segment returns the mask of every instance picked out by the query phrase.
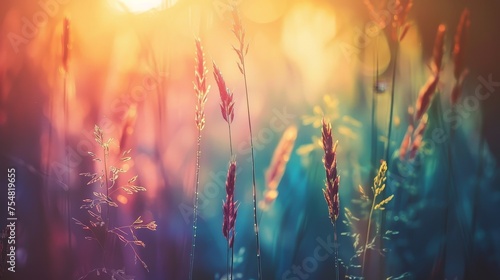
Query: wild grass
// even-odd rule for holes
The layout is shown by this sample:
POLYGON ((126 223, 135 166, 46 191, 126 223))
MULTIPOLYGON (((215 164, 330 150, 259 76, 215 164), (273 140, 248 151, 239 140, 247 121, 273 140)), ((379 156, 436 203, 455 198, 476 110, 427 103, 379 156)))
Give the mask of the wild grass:
POLYGON ((298 131, 296 125, 290 125, 284 132, 278 144, 274 150, 270 165, 265 173, 266 189, 264 192, 263 199, 259 203, 259 208, 265 211, 269 209, 272 204, 277 198, 279 193, 277 189, 286 170, 286 167, 292 153, 297 136, 298 131))
POLYGON ((156 231, 157 225, 155 221, 145 222, 140 215, 132 222, 128 225, 122 226, 117 226, 111 216, 112 209, 115 211, 119 210, 119 203, 117 197, 120 195, 132 195, 147 191, 145 187, 138 185, 138 175, 129 178, 126 183, 122 183, 121 177, 126 173, 125 164, 133 158, 130 156, 131 150, 126 150, 120 153, 115 161, 110 157, 114 140, 111 138, 105 138, 102 130, 99 126, 95 125, 94 130, 94 135, 95 141, 101 149, 102 157, 95 153, 89 151, 89 155, 95 163, 101 166, 97 172, 92 172, 80 173, 80 175, 85 177, 90 178, 86 184, 87 186, 98 184, 97 189, 93 191, 93 197, 83 199, 80 209, 84 210, 89 216, 86 222, 73 218, 76 225, 80 226, 86 235, 85 240, 97 242, 102 251, 102 262, 103 267, 92 270, 79 279, 88 279, 94 272, 98 277, 101 273, 109 275, 111 279, 115 279, 116 275, 121 275, 121 270, 117 270, 110 266, 111 261, 108 258, 113 257, 114 245, 114 240, 117 239, 126 247, 130 248, 133 254, 135 262, 139 262, 143 266, 145 270, 150 271, 147 265, 138 252, 138 248, 143 248, 147 245, 137 237, 137 231, 145 229, 152 231, 156 231))
MULTIPOLYGON (((361 279, 374 279, 373 272, 368 269, 368 260, 367 255, 368 251, 381 253, 386 251, 377 240, 381 237, 385 237, 398 234, 389 230, 380 235, 380 224, 378 221, 376 227, 373 226, 375 213, 383 214, 388 204, 395 198, 393 194, 385 198, 381 197, 386 188, 387 178, 386 174, 388 169, 387 163, 382 161, 377 174, 374 179, 371 188, 371 194, 367 193, 362 186, 357 187, 364 205, 368 206, 368 214, 366 218, 360 218, 354 215, 350 208, 345 208, 345 214, 346 220, 343 222, 352 229, 352 233, 344 234, 351 236, 354 240, 353 246, 355 250, 355 254, 352 258, 348 268, 361 268, 361 279), (360 265, 353 264, 354 259, 360 259, 360 265), (366 222, 366 226, 363 225, 364 219, 366 222), (367 228, 364 233, 362 228, 367 228)), ((346 279, 359 279, 352 275, 347 272, 346 279)))
POLYGON ((233 278, 234 254, 234 244, 236 232, 235 231, 235 224, 238 210, 238 206, 235 200, 234 195, 236 175, 236 161, 231 159, 229 165, 226 182, 226 199, 223 205, 223 225, 222 230, 223 234, 227 241, 227 259, 229 259, 229 250, 231 250, 230 264, 228 270, 229 279, 232 280, 233 278))
MULTIPOLYGON (((389 167, 391 165, 391 149, 394 115, 394 109, 396 86, 396 80, 398 69, 398 62, 401 42, 405 37, 411 25, 407 21, 408 16, 413 6, 413 0, 404 0, 394 2, 396 13, 391 20, 388 21, 389 33, 392 44, 392 76, 390 96, 389 115, 387 138, 384 159, 389 167)), ((378 24, 380 28, 385 28, 386 24, 384 21, 383 16, 376 11, 373 5, 369 0, 365 0, 364 2, 370 12, 371 16, 378 24)), ((384 277, 385 271, 385 260, 382 260, 379 278, 384 277)), ((386 227, 386 214, 381 215, 381 226, 382 230, 386 227)), ((375 114, 375 96, 373 96, 372 107, 372 119, 374 122, 375 114)), ((373 141, 375 141, 377 133, 375 129, 372 133, 372 150, 375 146, 373 141)), ((377 82, 374 90, 377 91, 379 86, 377 82)), ((376 151, 371 154, 376 156, 376 151)), ((383 244, 382 238, 379 243, 383 244)), ((378 69, 376 74, 378 80, 378 69)), ((382 192, 383 197, 387 196, 382 192)), ((374 123, 372 123, 372 130, 374 126, 374 123)))
POLYGON ((193 276, 193 271, 195 255, 196 238, 197 230, 198 206, 198 196, 199 180, 200 168, 201 146, 201 134, 206 122, 205 117, 205 109, 204 109, 210 87, 207 83, 207 73, 205 57, 200 38, 194 41, 196 45, 195 64, 195 74, 194 89, 196 97, 195 117, 195 121, 197 129, 197 141, 195 181, 195 189, 193 201, 193 214, 192 237, 192 243, 190 256, 189 279, 191 280, 193 276))
POLYGON ((213 68, 214 78, 218 87, 220 95, 220 108, 222 116, 228 125, 230 156, 229 167, 226 182, 226 199, 223 205, 223 234, 227 241, 227 274, 231 280, 233 279, 234 252, 235 224, 238 207, 235 201, 234 196, 236 169, 236 163, 235 156, 233 153, 231 125, 234 119, 234 107, 233 94, 227 86, 223 76, 220 70, 213 61, 213 68), (231 250, 231 254, 229 254, 229 250, 231 250))
POLYGON ((217 65, 213 61, 213 68, 214 78, 219 89, 220 97, 221 101, 220 106, 222 116, 228 125, 228 131, 230 152, 230 156, 233 157, 232 135, 231 130, 231 124, 234 119, 234 107, 233 94, 229 88, 226 85, 225 81, 221 72, 217 65))
POLYGON ((253 201, 254 227, 256 242, 256 250, 258 279, 262 280, 262 273, 261 254, 260 247, 259 230, 257 212, 257 192, 256 187, 255 164, 253 137, 250 108, 250 104, 248 90, 247 77, 245 59, 248 52, 249 45, 245 39, 245 31, 238 10, 234 7, 232 11, 233 20, 232 31, 237 39, 238 43, 237 47, 233 46, 233 49, 236 53, 239 59, 237 63, 240 72, 243 76, 244 82, 247 110, 248 124, 250 136, 252 171, 252 183, 253 201))
MULTIPOLYGON (((404 96, 401 88, 406 88, 407 79, 402 75, 403 71, 401 65, 404 60, 403 43, 411 27, 406 20, 413 1, 395 1, 396 7, 401 13, 388 21, 386 32, 391 36, 389 49, 391 60, 387 72, 392 78, 390 94, 387 98, 389 102, 388 112, 387 142, 380 159, 375 146, 379 135, 376 117, 381 110, 379 98, 386 90, 380 82, 379 58, 379 47, 375 48, 375 61, 371 110, 362 121, 357 121, 347 115, 343 106, 348 107, 330 94, 325 94, 319 104, 313 108, 314 116, 305 116, 303 124, 313 126, 309 132, 292 124, 284 132, 275 149, 269 166, 266 170, 257 165, 255 153, 262 150, 270 150, 271 144, 277 137, 265 144, 254 142, 262 131, 252 130, 253 121, 251 111, 247 68, 248 64, 247 57, 249 46, 242 20, 237 10, 232 9, 232 32, 238 42, 233 48, 237 55, 237 64, 239 72, 243 76, 248 121, 251 161, 253 215, 244 216, 246 212, 240 211, 239 224, 243 229, 246 221, 240 218, 253 218, 253 231, 251 235, 255 234, 257 265, 257 279, 261 280, 271 270, 276 273, 275 279, 279 278, 280 269, 290 261, 294 266, 301 256, 306 243, 302 243, 306 238, 315 238, 322 229, 316 228, 313 223, 317 217, 314 202, 311 198, 317 199, 318 192, 310 192, 305 188, 309 185, 317 185, 321 178, 322 192, 327 205, 329 219, 332 224, 335 247, 332 249, 335 269, 333 273, 328 269, 331 256, 327 256, 326 266, 317 260, 316 269, 308 274, 308 279, 343 278, 343 265, 341 259, 350 250, 339 245, 342 238, 338 238, 337 233, 344 229, 342 224, 338 225, 338 218, 342 213, 345 217, 349 232, 341 235, 347 235, 353 238, 354 255, 351 259, 345 279, 396 279, 411 278, 408 274, 387 278, 386 269, 392 273, 398 269, 391 267, 388 258, 392 246, 396 247, 405 242, 391 222, 398 219, 407 223, 413 223, 412 219, 401 215, 414 205, 406 205, 402 192, 413 187, 415 195, 406 200, 415 199, 410 203, 421 203, 427 207, 425 214, 438 212, 444 216, 444 222, 441 216, 433 217, 424 217, 429 221, 418 232, 433 233, 429 238, 429 246, 423 255, 435 248, 433 244, 438 244, 439 250, 436 255, 439 261, 435 263, 438 273, 430 275, 440 279, 449 278, 446 271, 453 269, 451 256, 452 250, 449 245, 456 239, 450 239, 456 233, 451 231, 457 229, 462 236, 457 251, 463 248, 463 257, 466 265, 465 278, 475 278, 478 268, 474 267, 472 255, 476 247, 475 234, 479 230, 478 219, 481 214, 479 210, 483 198, 480 192, 480 183, 486 179, 483 155, 486 144, 482 128, 478 146, 478 165, 473 176, 476 180, 468 184, 476 186, 473 190, 459 190, 465 193, 473 193, 471 197, 459 200, 458 179, 465 177, 461 173, 472 173, 469 165, 462 170, 454 169, 462 159, 455 152, 460 148, 453 145, 459 145, 454 136, 455 129, 444 121, 444 114, 448 104, 442 102, 442 95, 449 93, 443 90, 443 83, 447 83, 447 62, 447 34, 449 30, 444 24, 438 25, 429 68, 429 77, 416 93, 418 94, 414 107, 408 110, 410 115, 408 123, 396 123, 398 109, 395 101, 404 96), (265 270, 263 272, 259 226, 262 213, 270 209, 274 210, 274 217, 278 217, 275 224, 279 226, 276 239, 269 238, 267 225, 263 226, 262 243, 265 250, 265 270), (296 152, 309 159, 314 159, 313 164, 308 163, 285 174, 286 166, 297 163, 290 157, 297 143, 301 143, 303 137, 308 138, 312 137, 312 142, 300 147, 296 152), (431 150, 427 144, 431 141, 430 136, 434 127, 443 128, 449 138, 445 146, 431 150), (367 129, 367 146, 371 145, 371 153, 357 145, 350 150, 344 145, 352 144, 342 140, 349 135, 361 138, 366 137, 362 129, 371 122, 371 127, 367 129), (357 189, 356 197, 350 206, 347 198, 358 180, 364 183, 365 177, 373 181, 371 187, 365 188, 360 185, 357 189), (399 159, 396 163, 405 164, 411 168, 410 174, 401 175, 402 171, 397 166, 393 156, 394 144, 401 141, 398 152, 399 159), (286 202, 289 207, 280 212, 277 206, 285 205, 275 203, 278 196, 278 186, 286 182, 290 184, 280 191, 280 202, 286 202), (340 133, 340 122, 359 123, 359 135, 343 125, 343 133, 340 133), (460 217, 461 211, 466 209, 462 201, 471 202, 471 212, 469 217, 460 217), (324 177, 314 176, 319 169, 320 153, 325 173, 324 177), (258 200, 258 182, 265 184, 262 200, 258 200), (447 172, 441 189, 431 188, 441 182, 438 177, 447 172), (463 221, 470 218, 471 222, 469 232, 464 231, 463 221), (399 239, 397 244, 384 244, 384 241, 393 238, 399 239), (285 260, 273 258, 280 252, 285 260), (341 149, 337 150, 337 142, 334 137, 342 143, 341 149), (401 202, 401 207, 393 206, 396 199, 401 202), (288 223, 293 220, 298 226, 292 228, 288 223), (438 203, 438 206, 427 204, 427 200, 438 203), (272 248, 268 263, 267 248, 272 248), (307 199, 297 200, 297 196, 305 196, 307 199), (342 188, 340 188, 340 175, 342 171, 342 188), (430 194, 427 198, 420 194, 425 192, 430 194), (341 164, 342 170, 337 167, 337 159, 341 164), (341 211, 340 204, 341 192, 343 202, 341 211), (447 163, 438 162, 446 157, 447 163), (263 211, 259 217, 257 207, 263 211), (296 240, 296 244, 291 244, 290 240, 296 240), (307 179, 316 180, 311 184, 307 179), (434 228, 424 228, 433 224, 434 228), (307 173, 306 179, 300 177, 307 173), (285 217, 278 221, 281 214, 285 217), (431 158, 432 153, 438 155, 431 158), (388 223, 384 222, 386 215, 388 223), (435 220, 440 223, 432 224, 435 220), (321 130, 322 135, 317 134, 321 130), (441 159, 440 151, 443 155, 441 159)), ((83 191, 89 195, 78 199, 82 202, 80 215, 72 214, 70 185, 74 176, 69 173, 70 162, 68 153, 64 154, 66 166, 68 170, 67 176, 64 180, 68 187, 61 200, 67 211, 67 231, 62 230, 63 242, 67 233, 68 248, 72 249, 84 246, 71 240, 76 231, 71 227, 75 223, 85 235, 85 240, 93 242, 99 247, 99 257, 87 262, 98 262, 98 267, 87 271, 85 266, 85 274, 80 279, 102 278, 121 279, 133 279, 130 270, 122 265, 130 256, 147 271, 150 269, 142 252, 146 244, 141 232, 157 231, 156 221, 143 218, 150 215, 143 213, 130 216, 137 205, 125 206, 122 197, 139 196, 147 190, 141 184, 138 176, 128 176, 129 168, 137 168, 139 161, 135 162, 137 167, 132 167, 132 150, 122 150, 130 142, 130 136, 137 122, 143 121, 138 116, 138 104, 134 103, 127 107, 125 120, 121 123, 117 141, 105 137, 105 132, 98 124, 94 128, 94 140, 99 147, 97 151, 87 153, 95 166, 93 171, 80 173, 87 181, 83 191), (126 260, 118 260, 118 254, 126 260)), ((237 265, 243 261, 244 253, 234 253, 235 242, 242 243, 248 239, 250 231, 239 231, 238 235, 246 238, 236 239, 236 219, 240 209, 236 194, 236 184, 237 166, 242 166, 241 162, 237 163, 236 158, 241 143, 233 142, 233 139, 241 139, 235 134, 238 122, 233 123, 235 112, 234 94, 227 85, 220 68, 213 61, 213 73, 220 95, 219 105, 221 114, 228 127, 229 161, 227 173, 217 186, 224 189, 222 208, 222 231, 226 248, 226 277, 232 280, 244 278, 237 265), (234 273, 235 266, 239 273, 234 273)), ((207 256, 198 251, 203 248, 210 248, 208 254, 214 255, 218 246, 204 247, 203 241, 210 240, 212 235, 208 234, 205 240, 199 236, 198 220, 204 208, 200 208, 200 180, 201 176, 202 136, 210 111, 204 112, 208 94, 210 89, 204 49, 200 39, 195 39, 194 89, 195 97, 194 119, 196 127, 196 149, 194 193, 190 192, 189 199, 193 195, 193 215, 192 227, 188 221, 186 229, 192 231, 192 243, 190 247, 189 266, 189 280, 199 277, 207 279, 207 274, 220 269, 217 259, 213 261, 202 259, 207 256), (197 274, 198 264, 201 272, 197 274)), ((70 141, 70 130, 74 130, 71 120, 76 120, 76 114, 72 114, 71 97, 68 91, 68 78, 71 72, 70 21, 66 18, 63 23, 64 31, 62 35, 62 52, 60 66, 63 77, 63 100, 56 101, 50 100, 50 118, 61 114, 64 118, 60 129, 64 131, 61 141, 65 149, 70 141), (57 109, 57 103, 63 103, 63 108, 57 109), (63 109, 58 115, 52 111, 63 109)), ((453 71, 449 105, 451 110, 457 110, 459 102, 463 99, 465 80, 468 74, 466 66, 465 49, 470 21, 470 12, 465 8, 459 21, 454 38, 452 57, 453 71)), ((158 104, 153 104, 154 110, 158 110, 158 116, 153 112, 151 119, 157 119, 158 129, 168 122, 162 122, 169 113, 164 107, 166 103, 158 91, 158 104)), ((366 0, 365 4, 376 23, 381 23, 381 16, 371 2, 366 0)), ((155 160, 162 160, 164 150, 159 146, 152 146, 151 151, 155 160)), ((47 161, 50 161, 52 157, 50 149, 56 146, 51 132, 56 129, 50 128, 47 161)), ((419 263, 430 262, 422 258, 411 258, 402 254, 401 258, 419 263)), ((242 206, 250 206, 250 196, 240 199, 242 206)), ((176 277, 170 275, 148 274, 147 278, 176 277)), ((160 163, 164 183, 168 169, 160 163)), ((162 142, 162 133, 158 132, 153 142, 162 142)), ((161 256, 166 250, 159 246, 154 253, 161 256)), ((414 240, 410 240, 407 247, 422 245, 414 240)), ((133 149, 150 150, 140 143, 133 149)), ((207 205, 221 197, 215 195, 208 200, 207 205)), ((219 221, 205 225, 220 227, 219 221)), ((270 109, 266 103, 266 107, 262 108, 263 115, 270 109)), ((220 232, 214 243, 221 244, 220 232)), ((153 199, 163 202, 164 196, 158 196, 153 199)), ((187 181, 191 182, 192 174, 187 173, 187 181)), ((326 210, 323 205, 318 205, 320 211, 326 210)), ((320 218, 320 224, 324 224, 326 218, 320 218)), ((266 38, 267 34, 263 32, 260 39, 266 38)), ((171 186, 158 184, 159 187, 166 188, 171 186)), ((180 134, 172 137, 184 137, 184 134, 180 134)), ((172 184, 176 184, 177 178, 173 178, 172 184)), ((2 237, 2 241, 6 240, 6 232, 2 237)), ((177 230, 177 225, 173 225, 172 230, 177 230)), ((303 104, 297 104, 297 107, 303 108, 303 104)), ((249 265, 254 265, 253 261, 248 261, 249 265)), ((178 84, 190 84, 183 81, 178 84)), ((273 130, 273 138, 277 135, 273 130)), ((172 218, 169 213, 165 217, 172 218)), ((421 225, 411 225, 416 228, 421 225)), ((244 268, 246 272, 252 269, 244 268)), ((4 268, 5 261, 0 267, 4 268)), ((220 141, 218 134, 216 140, 220 141)), ((422 63, 422 69, 426 63, 422 63)), ((181 112, 182 117, 186 116, 181 112)), ((170 272, 167 267, 166 272, 170 272)))
POLYGON ((333 143, 331 124, 323 119, 322 134, 322 138, 324 153, 323 162, 325 170, 326 180, 325 187, 323 190, 323 194, 327 204, 330 220, 333 226, 334 236, 334 242, 335 246, 334 250, 335 278, 337 280, 339 279, 338 251, 337 228, 337 221, 340 210, 339 190, 340 178, 337 171, 337 158, 336 153, 338 142, 333 143))

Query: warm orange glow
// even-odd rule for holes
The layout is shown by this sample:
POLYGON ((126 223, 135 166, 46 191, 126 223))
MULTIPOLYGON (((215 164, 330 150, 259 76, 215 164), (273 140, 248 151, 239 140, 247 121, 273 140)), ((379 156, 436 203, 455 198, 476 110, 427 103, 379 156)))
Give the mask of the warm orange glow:
POLYGON ((166 4, 165 2, 169 2, 170 3, 174 1, 156 0, 116 0, 118 6, 124 8, 124 9, 133 13, 141 13, 149 11, 155 9, 160 9, 165 8, 166 4))
POLYGON ((128 201, 127 197, 126 197, 122 195, 118 195, 116 199, 118 199, 116 200, 122 204, 127 204, 128 202, 128 201))

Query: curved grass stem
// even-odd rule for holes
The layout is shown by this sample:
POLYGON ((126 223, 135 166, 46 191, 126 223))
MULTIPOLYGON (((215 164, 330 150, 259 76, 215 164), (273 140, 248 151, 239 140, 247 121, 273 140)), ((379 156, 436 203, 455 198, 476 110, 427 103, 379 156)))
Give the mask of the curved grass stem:
POLYGON ((250 137, 251 152, 252 170, 252 182, 253 202, 254 228, 256 240, 257 260, 258 270, 258 279, 262 280, 262 270, 260 249, 259 230, 258 226, 257 209, 256 187, 255 164, 253 137, 251 122, 250 109, 248 91, 246 71, 245 63, 243 58, 242 63, 244 81, 246 98, 247 108, 248 122, 250 137))

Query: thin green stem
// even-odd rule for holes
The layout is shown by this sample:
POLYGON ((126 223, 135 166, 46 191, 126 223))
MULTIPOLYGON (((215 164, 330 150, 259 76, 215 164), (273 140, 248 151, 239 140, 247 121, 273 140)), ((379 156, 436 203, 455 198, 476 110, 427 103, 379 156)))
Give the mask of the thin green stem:
POLYGON ((337 232, 337 228, 336 221, 335 221, 331 224, 333 224, 334 238, 334 253, 335 271, 335 280, 339 280, 339 268, 338 251, 338 247, 337 232))
POLYGON ((226 262, 226 280, 229 277, 230 273, 230 262, 229 257, 230 253, 229 255, 230 248, 229 243, 229 238, 226 243, 227 247, 226 262))
POLYGON ((253 202, 254 225, 254 229, 256 238, 257 262, 258 268, 258 279, 262 280, 262 269, 260 249, 259 233, 257 213, 257 202, 256 191, 255 160, 254 153, 253 136, 251 122, 250 110, 248 90, 246 71, 245 61, 243 55, 242 62, 242 66, 244 81, 246 98, 247 108, 248 122, 250 137, 251 152, 252 170, 252 180, 253 202))
MULTIPOLYGON (((387 145, 385 157, 388 171, 390 169, 391 159, 391 154, 390 152, 392 131, 394 115, 394 106, 396 78, 398 57, 400 44, 397 40, 394 53, 394 61, 393 65, 392 82, 391 90, 390 109, 389 120, 387 140, 387 145)), ((385 270, 385 260, 383 259, 381 260, 379 278, 384 278, 385 270)), ((382 232, 385 227, 386 223, 386 213, 381 214, 381 221, 380 226, 382 232)), ((380 247, 383 248, 384 239, 380 238, 380 247)), ((385 190, 382 194, 382 199, 386 199, 385 190)))
POLYGON ((233 278, 233 274, 234 260, 234 238, 233 241, 233 247, 231 249, 231 260, 230 275, 230 280, 234 279, 233 278))
POLYGON ((192 280, 195 254, 196 237, 197 231, 197 227, 198 205, 198 197, 199 179, 200 167, 201 145, 201 129, 198 129, 197 145, 196 160, 196 175, 195 190, 195 194, 193 204, 193 216, 192 239, 192 243, 190 257, 190 262, 189 279, 192 280))
POLYGON ((371 123, 372 132, 371 143, 371 160, 372 166, 370 170, 370 178, 374 178, 374 173, 377 165, 376 161, 377 153, 377 137, 376 116, 377 100, 377 96, 379 84, 379 67, 378 44, 378 35, 376 40, 375 55, 376 59, 375 64, 375 77, 374 84, 372 90, 372 100, 371 123))
POLYGON ((390 149, 392 130, 392 126, 394 110, 394 106, 395 84, 396 80, 397 64, 399 48, 399 43, 396 43, 396 47, 394 57, 392 81, 391 92, 390 107, 389 124, 388 128, 387 145, 385 159, 386 159, 388 170, 390 166, 390 149))
POLYGON ((365 273, 366 259, 366 253, 368 244, 370 237, 371 227, 373 211, 374 211, 375 203, 377 195, 374 192, 374 196, 373 198, 371 207, 368 219, 368 222, 366 234, 366 238, 365 245, 363 249, 362 266, 362 275, 364 278, 365 273))
MULTIPOLYGON (((228 120, 229 139, 230 151, 230 155, 232 159, 233 156, 232 140, 231 125, 231 124, 228 120)), ((229 119, 229 116, 228 117, 229 119)))

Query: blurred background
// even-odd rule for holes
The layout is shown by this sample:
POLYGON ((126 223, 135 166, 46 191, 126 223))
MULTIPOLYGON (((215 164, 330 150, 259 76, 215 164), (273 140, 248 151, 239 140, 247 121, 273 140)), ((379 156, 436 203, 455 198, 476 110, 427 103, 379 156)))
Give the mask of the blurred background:
MULTIPOLYGON (((338 166, 340 177, 341 216, 339 224, 339 255, 345 265, 353 264, 345 274, 361 276, 350 233, 363 230, 342 223, 346 206, 357 216, 367 216, 359 199, 358 186, 370 187, 386 148, 395 44, 386 28, 373 35, 371 14, 364 1, 248 0, 1 0, 0 9, 0 165, 3 175, 10 166, 17 169, 17 273, 7 273, 3 262, 1 279, 93 279, 107 279, 88 272, 103 266, 122 270, 138 279, 188 279, 194 192, 197 129, 194 120, 196 97, 194 92, 195 38, 202 38, 211 88, 206 105, 206 126, 202 133, 199 213, 194 279, 226 279, 226 241, 222 234, 222 207, 229 156, 227 125, 220 115, 218 90, 212 75, 212 61, 216 62, 234 96, 233 145, 238 163, 235 195, 240 204, 236 226, 234 279, 257 279, 253 220, 250 147, 244 83, 232 46, 238 43, 232 32, 231 4, 239 8, 249 45, 246 63, 254 142, 258 201, 262 200, 270 183, 265 176, 279 142, 288 127, 297 127, 285 171, 272 200, 258 210, 264 279, 331 279, 334 273, 333 256, 323 261, 314 259, 315 250, 331 238, 332 229, 322 191, 324 184, 320 125, 323 115, 332 122, 334 140, 338 140, 338 166), (79 206, 99 187, 78 174, 99 172, 102 168, 87 152, 102 156, 102 150, 94 140, 94 125, 100 125, 106 138, 114 138, 110 151, 113 157, 131 148, 120 184, 138 174, 137 183, 148 191, 117 197, 118 207, 110 214, 116 225, 130 225, 140 215, 145 222, 156 221, 157 231, 140 231, 138 236, 147 246, 136 250, 149 269, 149 273, 135 260, 132 250, 117 241, 107 264, 103 265, 102 251, 71 218, 88 222, 89 214, 79 206), (302 276, 293 269, 301 266, 302 276)), ((402 276, 396 279, 490 279, 500 276, 500 222, 494 216, 500 204, 500 132, 498 128, 500 79, 500 39, 498 35, 500 1, 424 1, 416 1, 407 18, 410 28, 400 45, 396 70, 393 129, 389 155, 393 163, 388 172, 388 192, 396 196, 387 209, 383 229, 397 232, 380 247, 380 256, 369 256, 380 268, 374 270, 373 279, 402 276), (400 160, 398 150, 412 118, 408 108, 414 106, 420 89, 431 73, 429 69, 437 26, 442 23, 447 27, 442 71, 436 97, 429 111, 429 124, 416 160, 400 160), (452 108, 449 100, 454 81, 452 53, 454 36, 463 8, 470 9, 470 28, 466 39, 464 64, 469 70, 457 108, 452 108), (437 105, 445 117, 446 140, 437 142, 432 129, 444 126, 437 105)), ((390 11, 394 2, 374 1, 376 11, 390 11)), ((6 177, 2 176, 1 206, 7 205, 6 177)), ((0 210, 0 227, 5 228, 7 212, 0 210)))

